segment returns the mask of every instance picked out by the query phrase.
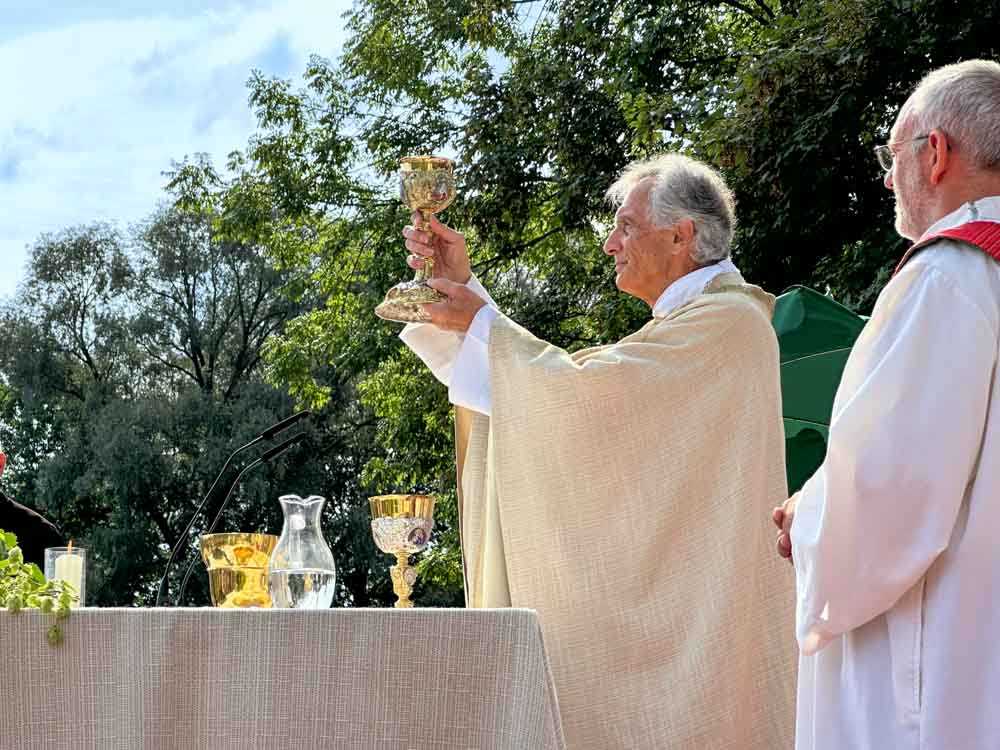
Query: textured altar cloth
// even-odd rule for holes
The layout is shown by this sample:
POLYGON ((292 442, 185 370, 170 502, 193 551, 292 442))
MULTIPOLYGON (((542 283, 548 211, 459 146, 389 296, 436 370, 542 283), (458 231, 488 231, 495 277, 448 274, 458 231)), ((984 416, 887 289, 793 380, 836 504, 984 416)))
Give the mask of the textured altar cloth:
POLYGON ((44 637, 51 618, 31 611, 12 614, 0 609, 0 660, 5 672, 0 691, 0 746, 5 750, 87 749, 104 750, 259 749, 306 750, 367 748, 557 750, 563 747, 556 702, 536 615, 527 610, 477 611, 451 609, 336 609, 319 611, 184 609, 76 609, 65 623, 65 643, 52 648, 44 637))

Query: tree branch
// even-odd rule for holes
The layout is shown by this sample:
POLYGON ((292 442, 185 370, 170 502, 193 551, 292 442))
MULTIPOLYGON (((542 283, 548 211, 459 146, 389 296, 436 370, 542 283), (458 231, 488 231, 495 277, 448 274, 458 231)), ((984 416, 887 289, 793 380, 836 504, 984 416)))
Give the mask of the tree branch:
MULTIPOLYGON (((767 26, 769 20, 768 16, 763 18, 755 13, 753 9, 738 0, 718 0, 723 5, 727 5, 746 14, 762 26, 767 26)), ((774 14, 769 11, 771 20, 774 14)))

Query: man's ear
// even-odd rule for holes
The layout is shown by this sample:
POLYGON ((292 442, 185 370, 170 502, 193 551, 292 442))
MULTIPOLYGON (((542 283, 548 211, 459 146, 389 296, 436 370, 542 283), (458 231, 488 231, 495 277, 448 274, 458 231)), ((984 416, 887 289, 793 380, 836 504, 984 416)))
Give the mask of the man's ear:
POLYGON ((695 227, 692 219, 682 219, 675 225, 674 246, 674 251, 678 252, 682 250, 687 252, 694 242, 695 232, 695 227))
POLYGON ((932 185, 938 185, 951 165, 952 157, 946 134, 942 131, 935 128, 928 135, 928 141, 931 164, 930 179, 932 185))

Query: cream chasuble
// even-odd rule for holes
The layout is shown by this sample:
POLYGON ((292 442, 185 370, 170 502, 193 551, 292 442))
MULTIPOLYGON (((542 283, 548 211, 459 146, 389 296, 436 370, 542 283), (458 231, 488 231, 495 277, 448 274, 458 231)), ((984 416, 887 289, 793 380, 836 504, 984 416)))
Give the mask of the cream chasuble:
POLYGON ((795 685, 792 570, 775 553, 770 510, 786 496, 777 343, 770 322, 772 298, 734 274, 722 274, 692 301, 617 343, 569 354, 540 340, 502 315, 492 324, 489 351, 493 418, 461 407, 456 411, 461 523, 468 604, 475 607, 518 606, 538 610, 551 661, 569 750, 709 749, 770 750, 792 747, 795 685))

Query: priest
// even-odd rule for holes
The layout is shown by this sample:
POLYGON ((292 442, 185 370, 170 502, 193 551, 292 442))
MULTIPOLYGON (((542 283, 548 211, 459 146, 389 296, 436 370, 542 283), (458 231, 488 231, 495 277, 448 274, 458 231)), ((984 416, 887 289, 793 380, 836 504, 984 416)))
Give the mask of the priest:
POLYGON ((1000 649, 995 645, 1000 628, 1000 543, 1000 359, 1000 64, 975 59, 931 72, 903 105, 886 144, 875 150, 895 199, 897 233, 915 241, 877 300, 872 316, 850 354, 834 404, 826 461, 796 496, 774 512, 780 554, 793 559, 797 576, 797 630, 800 648, 797 750, 859 748, 995 750, 1000 747, 1000 649))
POLYGON ((569 353, 538 338, 499 311, 471 270, 463 236, 433 220, 428 230, 403 229, 412 268, 434 258, 432 284, 447 300, 425 306, 429 323, 408 325, 401 337, 447 386, 456 410, 456 445, 467 602, 472 607, 526 607, 538 610, 555 680, 567 746, 576 750, 702 749, 767 750, 790 747, 793 715, 792 576, 774 563, 766 513, 770 498, 786 492, 776 337, 770 323, 774 297, 745 282, 729 257, 735 221, 733 196, 715 170, 676 153, 630 165, 607 192, 618 211, 604 250, 614 263, 617 288, 648 303, 652 317, 641 329, 613 344, 569 353))

